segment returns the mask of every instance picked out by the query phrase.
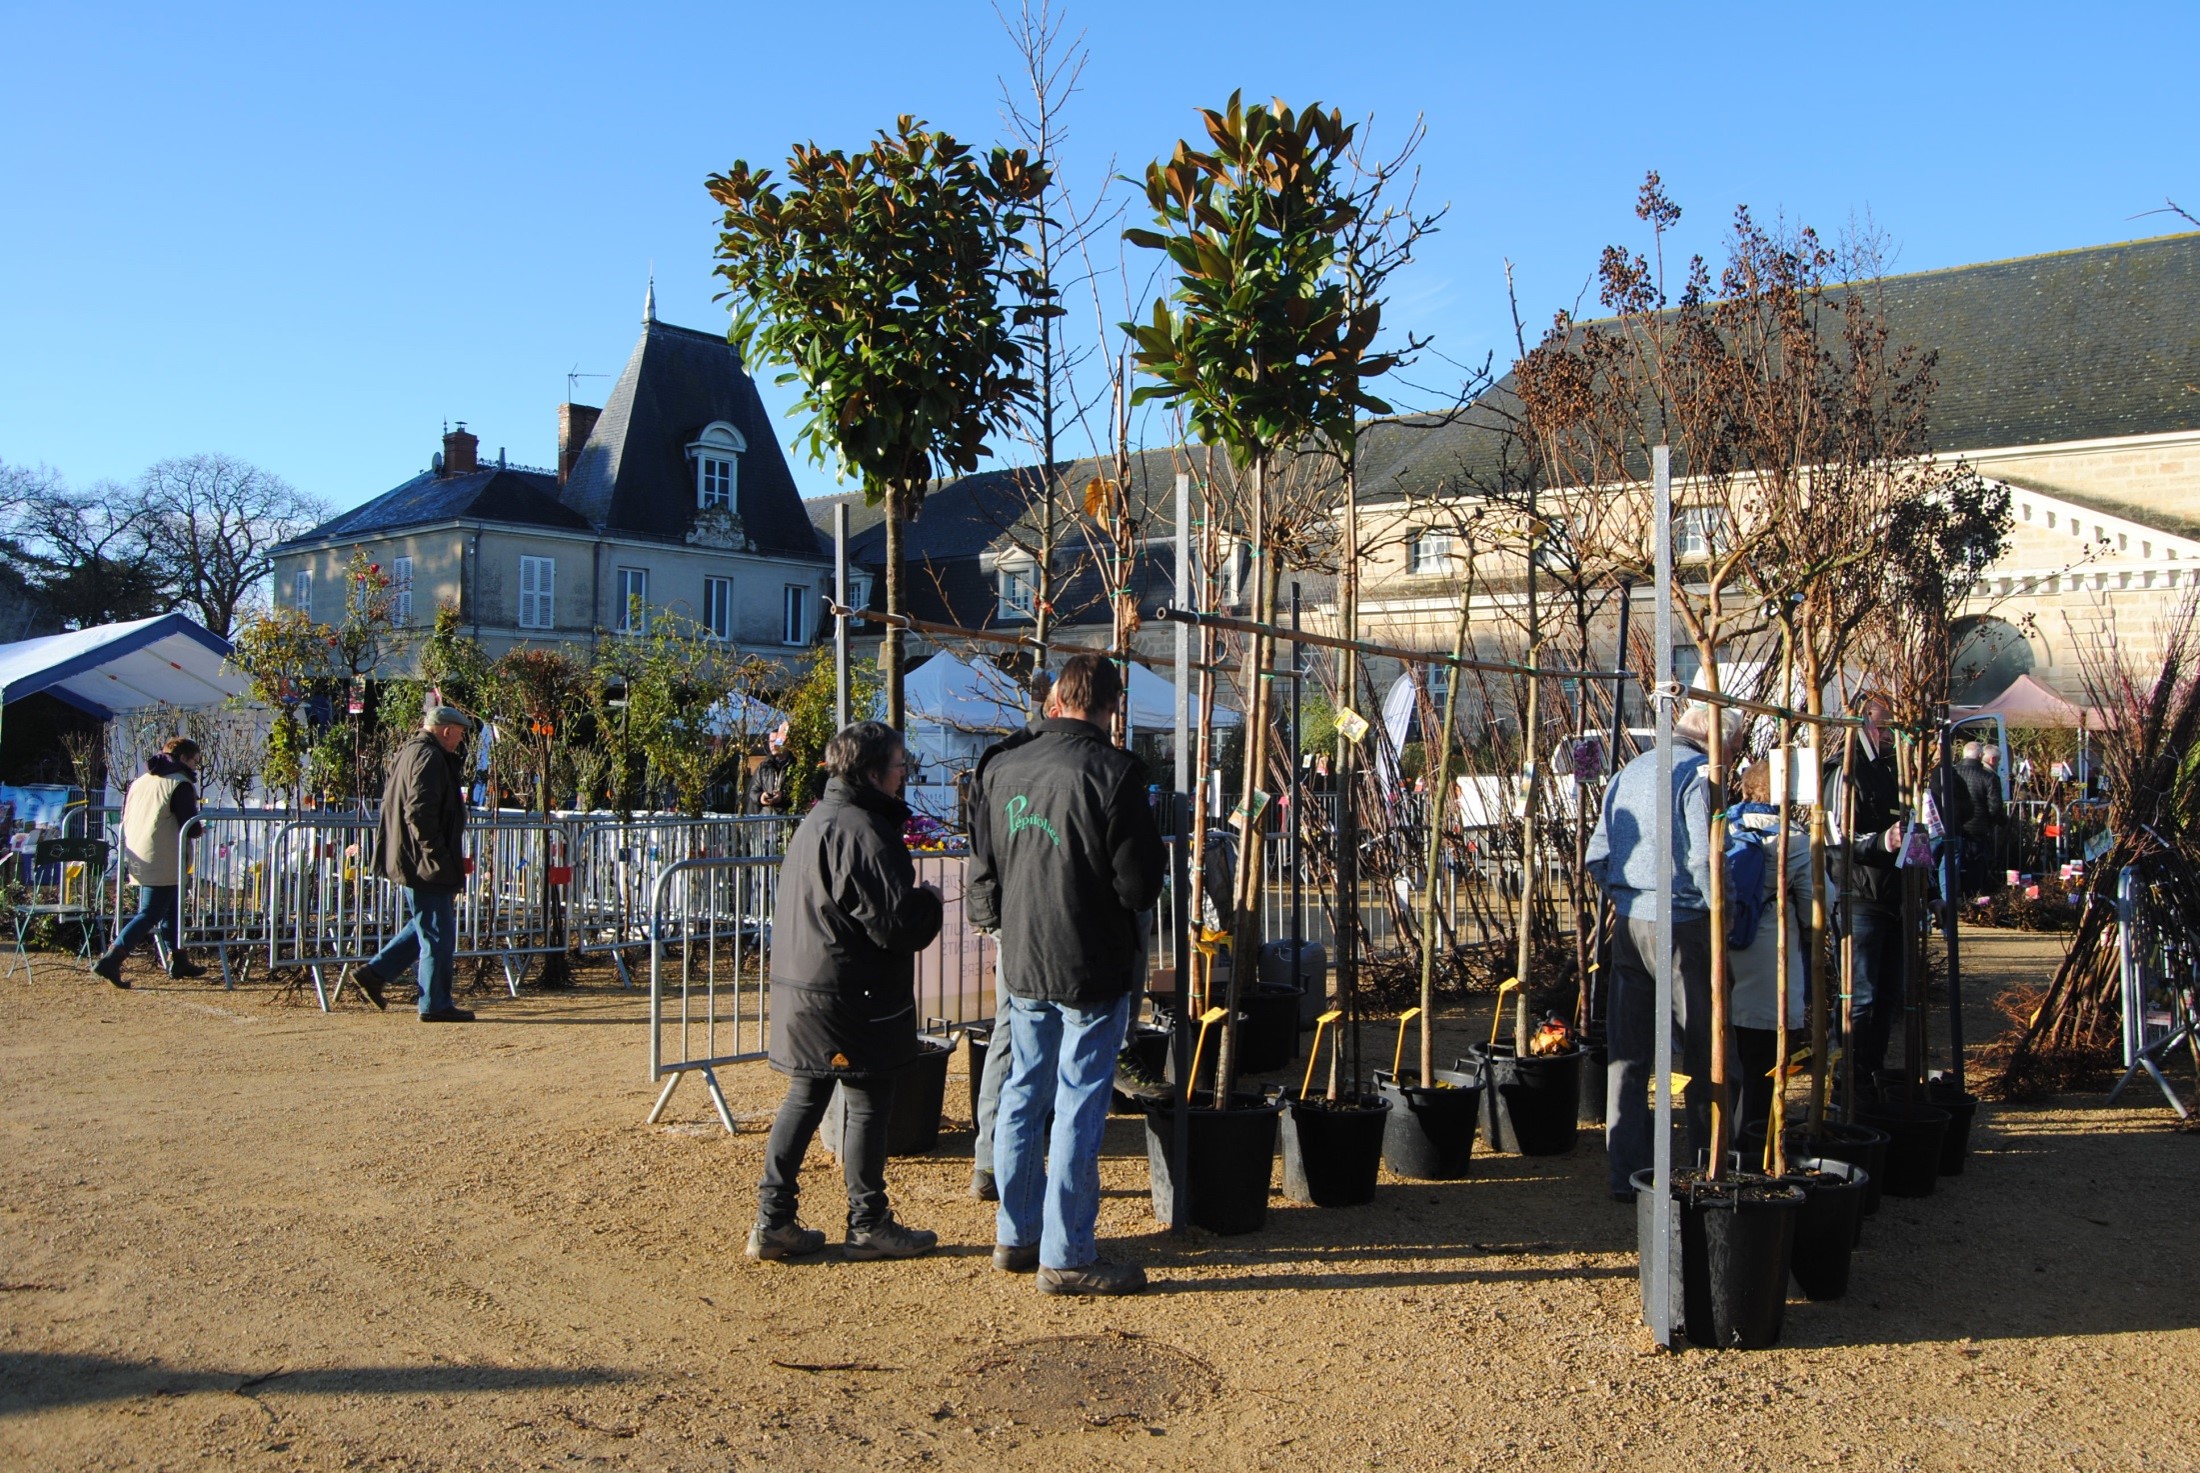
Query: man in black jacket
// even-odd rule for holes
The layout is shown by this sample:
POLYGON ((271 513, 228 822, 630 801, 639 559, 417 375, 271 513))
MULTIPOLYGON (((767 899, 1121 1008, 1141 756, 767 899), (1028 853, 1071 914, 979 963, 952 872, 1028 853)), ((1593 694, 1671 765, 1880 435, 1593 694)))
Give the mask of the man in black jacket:
POLYGON ((975 776, 967 905, 974 926, 997 933, 1013 1063, 1001 1096, 993 1163, 999 1197, 994 1263, 1010 1272, 1037 1269, 1042 1292, 1122 1295, 1145 1286, 1141 1268, 1100 1260, 1094 1242, 1099 1190, 1098 1156, 1117 1055, 1124 1041, 1143 947, 1139 916, 1154 904, 1164 878, 1165 858, 1142 763, 1109 741, 1108 729, 1124 692, 1120 672, 1104 656, 1086 653, 1068 661, 1049 696, 1047 717, 986 752, 975 776), (1051 1140, 1042 1132, 1050 1107, 1054 1115, 1051 1140))
POLYGON ((1962 829, 1964 885, 1969 894, 1982 894, 1994 889, 1993 876, 2000 852, 1999 835, 2007 816, 1998 777, 1983 763, 1984 744, 1973 740, 1963 744, 1961 758, 1955 769, 1969 797, 1969 820, 1962 829))
POLYGON ((1835 811, 1844 824, 1842 865, 1854 957, 1853 1038, 1855 1077, 1868 1085, 1873 1072, 1883 1067, 1893 1021, 1903 1006, 1905 938, 1901 922, 1901 876, 1897 862, 1910 814, 1902 795, 1891 730, 1891 708, 1884 698, 1872 694, 1861 705, 1864 727, 1857 735, 1842 776, 1853 791, 1853 816, 1845 809, 1852 795, 1844 793, 1835 811))
POLYGON ((352 970, 351 978, 378 1008, 385 1008, 384 987, 418 960, 419 1017, 422 1022, 472 1022, 473 1012, 453 1006, 458 895, 466 883, 464 840, 466 813, 463 763, 458 755, 473 722, 456 707, 436 706, 425 712, 422 731, 391 757, 380 812, 379 849, 385 875, 406 890, 412 919, 372 960, 352 970))

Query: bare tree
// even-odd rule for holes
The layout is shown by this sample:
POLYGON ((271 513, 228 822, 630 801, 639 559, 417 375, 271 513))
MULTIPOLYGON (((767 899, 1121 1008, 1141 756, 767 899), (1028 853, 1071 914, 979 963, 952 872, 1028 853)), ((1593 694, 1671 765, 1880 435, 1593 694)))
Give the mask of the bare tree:
POLYGON ((135 494, 151 562, 177 603, 187 608, 215 634, 228 638, 240 612, 253 604, 272 569, 272 547, 321 521, 327 509, 274 474, 227 455, 208 453, 164 460, 149 468, 138 481, 135 494))
POLYGON ((161 614, 175 605, 151 557, 143 511, 129 489, 105 482, 74 490, 57 471, 0 464, 0 541, 9 557, 18 562, 51 621, 65 628, 81 628, 161 614))

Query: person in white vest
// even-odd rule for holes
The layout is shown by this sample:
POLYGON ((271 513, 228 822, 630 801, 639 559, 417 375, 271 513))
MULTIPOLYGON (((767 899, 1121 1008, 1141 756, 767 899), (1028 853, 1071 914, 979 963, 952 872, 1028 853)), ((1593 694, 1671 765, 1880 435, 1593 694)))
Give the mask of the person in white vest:
POLYGON ((92 971, 115 987, 127 989, 131 984, 122 976, 122 962, 129 952, 164 928, 169 945, 168 975, 180 978, 203 976, 206 969, 187 960, 180 946, 179 890, 182 878, 178 842, 181 827, 199 812, 194 780, 201 750, 195 741, 177 736, 148 758, 146 772, 134 780, 126 793, 122 821, 124 860, 130 878, 139 888, 139 909, 108 950, 93 963, 92 971))

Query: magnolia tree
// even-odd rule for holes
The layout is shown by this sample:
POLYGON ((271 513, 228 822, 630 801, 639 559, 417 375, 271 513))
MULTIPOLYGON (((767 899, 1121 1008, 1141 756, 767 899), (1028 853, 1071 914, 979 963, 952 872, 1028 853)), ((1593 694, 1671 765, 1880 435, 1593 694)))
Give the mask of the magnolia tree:
MULTIPOLYGON (((780 382, 800 382, 806 420, 794 443, 859 482, 869 502, 885 506, 887 611, 905 615, 904 532, 935 476, 971 473, 1034 387, 1026 369, 1027 335, 1053 311, 1044 280, 1029 264, 1027 232, 1039 218, 1050 168, 1024 150, 995 149, 981 158, 955 139, 904 115, 858 154, 797 144, 788 160, 784 185, 741 160, 705 185, 724 211, 716 268, 734 308, 729 338, 744 356, 787 367, 780 382)), ((903 630, 889 622, 883 644, 888 723, 903 725, 903 630)))

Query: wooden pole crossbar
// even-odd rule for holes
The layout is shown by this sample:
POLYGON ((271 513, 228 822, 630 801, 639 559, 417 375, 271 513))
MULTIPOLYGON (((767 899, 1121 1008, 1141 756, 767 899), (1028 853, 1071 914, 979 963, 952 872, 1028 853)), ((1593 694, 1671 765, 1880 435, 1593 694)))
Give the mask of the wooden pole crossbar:
MULTIPOLYGON (((1439 651, 1396 646, 1363 640, 1352 640, 1301 630, 1295 636, 1301 643, 1418 663, 1434 664, 1489 673, 1599 680, 1640 679, 1632 671, 1542 667, 1514 662, 1480 660, 1439 651)), ((1188 624, 1232 633, 1266 634, 1279 639, 1294 638, 1292 630, 1227 616, 1162 606, 1155 609, 1152 616, 1157 621, 1188 624)))
MULTIPOLYGON (((828 607, 828 616, 877 624, 897 626, 907 631, 1038 650, 1082 652, 1056 642, 1042 642, 1031 636, 1000 631, 970 629, 959 625, 872 610, 848 608, 837 604, 828 607)), ((1131 651, 1102 650, 1096 652, 1158 670, 1174 669, 1175 660, 1147 656, 1131 651)), ((1194 671, 1212 669, 1234 672, 1235 666, 1205 665, 1193 660, 1188 667, 1194 671)), ((1290 672, 1277 672, 1275 679, 1297 678, 1290 672)))

